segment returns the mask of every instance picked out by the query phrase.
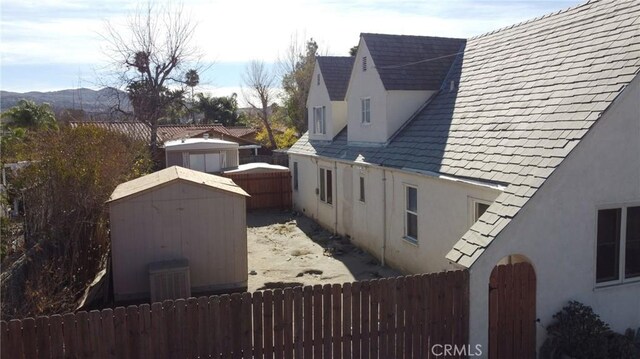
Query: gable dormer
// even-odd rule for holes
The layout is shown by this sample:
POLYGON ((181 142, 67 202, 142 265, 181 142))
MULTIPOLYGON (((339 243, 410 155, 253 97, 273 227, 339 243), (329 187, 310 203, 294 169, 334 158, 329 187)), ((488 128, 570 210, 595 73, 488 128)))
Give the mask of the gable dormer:
POLYGON ((418 36, 371 34, 365 33, 361 35, 346 96, 347 108, 348 139, 350 143, 384 144, 429 98, 439 90, 457 54, 464 47, 465 39, 458 39, 418 36))
POLYGON ((347 88, 353 62, 353 57, 317 56, 307 102, 309 138, 312 140, 331 140, 346 126, 347 120, 347 104, 345 100, 345 95, 347 88))

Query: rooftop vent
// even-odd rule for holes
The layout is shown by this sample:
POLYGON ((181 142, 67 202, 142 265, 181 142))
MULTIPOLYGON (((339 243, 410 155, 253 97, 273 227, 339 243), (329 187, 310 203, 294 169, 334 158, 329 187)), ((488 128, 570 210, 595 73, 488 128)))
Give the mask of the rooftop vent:
POLYGON ((209 139, 209 134, 207 133, 206 132, 203 136, 203 137, 205 140, 209 139))

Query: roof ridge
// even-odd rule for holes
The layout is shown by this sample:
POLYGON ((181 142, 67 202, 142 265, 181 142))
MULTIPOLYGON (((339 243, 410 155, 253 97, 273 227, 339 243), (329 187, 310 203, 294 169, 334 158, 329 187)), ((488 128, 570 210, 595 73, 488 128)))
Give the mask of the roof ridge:
POLYGON ((465 38, 447 37, 438 36, 426 35, 414 35, 398 34, 394 34, 372 33, 366 33, 362 32, 364 33, 360 33, 360 36, 368 35, 383 36, 404 37, 424 38, 439 39, 461 40, 466 40, 465 38))
POLYGON ((490 31, 482 34, 470 37, 468 40, 474 40, 482 38, 501 32, 511 29, 526 25, 544 19, 566 13, 567 12, 575 10, 579 8, 603 0, 587 0, 586 2, 556 11, 549 13, 543 14, 543 15, 526 20, 522 21, 519 23, 509 25, 496 29, 490 31))

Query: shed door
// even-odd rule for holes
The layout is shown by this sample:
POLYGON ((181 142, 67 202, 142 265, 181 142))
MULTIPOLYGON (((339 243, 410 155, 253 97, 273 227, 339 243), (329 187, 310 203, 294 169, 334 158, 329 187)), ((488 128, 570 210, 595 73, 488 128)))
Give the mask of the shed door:
POLYGON ((499 265, 494 268, 490 275, 489 294, 489 358, 536 358, 536 320, 536 280, 534 270, 531 264, 527 262, 513 264, 499 265))
POLYGON ((189 168, 199 171, 208 173, 217 172, 221 170, 220 153, 208 153, 206 154, 189 154, 189 168))

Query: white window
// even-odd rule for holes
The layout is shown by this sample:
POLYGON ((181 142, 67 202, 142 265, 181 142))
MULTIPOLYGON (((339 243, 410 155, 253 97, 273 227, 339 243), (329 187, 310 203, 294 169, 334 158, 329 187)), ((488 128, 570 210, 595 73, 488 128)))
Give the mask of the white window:
POLYGON ((321 168, 319 169, 320 183, 320 188, 319 190, 320 200, 328 204, 333 204, 332 197, 332 170, 321 168))
POLYGON ((363 56, 362 61, 362 71, 366 71, 367 69, 367 57, 365 56, 363 56))
POLYGON ((370 98, 362 98, 361 101, 361 123, 365 124, 369 124, 371 122, 370 113, 370 98))
POLYGON ((326 132, 325 111, 326 113, 325 106, 320 106, 322 107, 314 107, 313 109, 313 113, 314 133, 317 134, 325 134, 326 132))
POLYGON ((298 162, 293 162, 293 186, 294 190, 298 191, 298 162))
POLYGON ((410 242, 417 243, 418 239, 418 221, 417 192, 417 188, 409 186, 405 186, 405 239, 409 240, 410 242))
POLYGON ((365 180, 363 176, 360 176, 359 179, 359 199, 361 202, 365 202, 365 180))
POLYGON ((640 206, 625 207, 602 209, 598 211, 597 222, 596 247, 596 283, 621 283, 633 279, 637 280, 640 276, 640 206))

